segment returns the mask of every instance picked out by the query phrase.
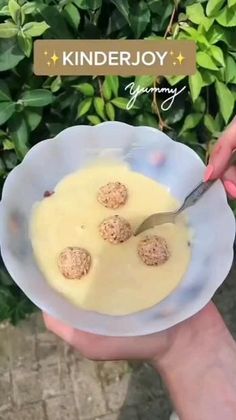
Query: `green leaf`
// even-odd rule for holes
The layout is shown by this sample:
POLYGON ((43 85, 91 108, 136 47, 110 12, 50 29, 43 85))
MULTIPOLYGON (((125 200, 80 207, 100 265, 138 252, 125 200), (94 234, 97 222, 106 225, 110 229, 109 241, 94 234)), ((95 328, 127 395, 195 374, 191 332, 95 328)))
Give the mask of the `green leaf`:
POLYGON ((223 52, 218 46, 212 45, 210 49, 210 53, 211 55, 218 64, 224 67, 225 65, 224 57, 223 52))
POLYGON ((25 14, 25 15, 30 14, 32 14, 37 9, 37 5, 35 1, 29 1, 31 2, 26 2, 22 7, 22 9, 25 14))
POLYGON ((147 0, 147 2, 148 6, 153 13, 156 13, 160 15, 161 16, 162 9, 162 5, 160 1, 161 0, 147 0))
POLYGON ((1 23, 0 26, 0 38, 9 38, 14 37, 17 33, 19 29, 18 28, 16 25, 10 22, 8 23, 1 23))
POLYGON ((100 118, 96 115, 88 115, 87 118, 92 125, 97 125, 101 123, 102 122, 100 118))
POLYGON ((220 41, 225 39, 225 32, 224 28, 223 28, 215 22, 214 24, 208 32, 207 35, 208 43, 209 41, 210 45, 215 44, 220 41))
POLYGON ((129 15, 130 23, 131 27, 134 32, 135 36, 138 38, 141 36, 150 21, 151 15, 150 11, 146 3, 142 0, 138 1, 140 2, 135 3, 135 5, 130 12, 130 17, 129 15))
POLYGON ((0 105, 0 125, 4 124, 13 114, 15 110, 15 103, 11 102, 1 102, 0 105))
POLYGON ((211 73, 211 72, 208 71, 210 70, 201 69, 202 85, 203 87, 208 86, 215 82, 216 78, 216 75, 211 73))
POLYGON ((0 128, 0 139, 7 137, 6 136, 6 132, 0 128))
POLYGON ((185 131, 184 133, 180 133, 179 135, 181 138, 181 142, 188 145, 192 148, 199 146, 198 139, 198 137, 196 131, 185 131))
POLYGON ((51 84, 50 88, 53 93, 57 92, 61 87, 62 85, 62 81, 60 76, 57 76, 53 81, 51 84))
MULTIPOLYGON (((184 26, 180 28, 182 29, 181 30, 188 34, 192 39, 193 40, 198 41, 198 40, 201 35, 196 29, 190 26, 184 26)), ((181 35, 183 35, 182 32, 181 35)))
POLYGON ((184 134, 183 133, 194 128, 198 125, 202 118, 202 113, 197 113, 193 114, 189 114, 185 119, 184 124, 180 132, 180 134, 184 134))
POLYGON ((126 20, 128 23, 129 24, 130 24, 129 13, 129 5, 128 0, 111 0, 111 1, 116 7, 126 20))
POLYGON ((225 83, 225 70, 224 68, 220 68, 218 72, 216 74, 216 80, 218 80, 225 83))
MULTIPOLYGON (((127 105, 129 101, 129 99, 121 97, 118 97, 114 99, 111 102, 112 104, 118 108, 123 110, 127 110, 127 105)), ((135 109, 135 107, 132 108, 135 109)))
POLYGON ((27 124, 22 113, 17 113, 10 119, 8 124, 11 138, 12 139, 14 143, 17 156, 21 159, 24 157, 28 150, 28 129, 27 124))
POLYGON ((102 0, 73 0, 73 3, 77 5, 80 8, 86 10, 95 10, 101 7, 102 5, 102 0))
POLYGON ((11 101, 11 96, 9 88, 6 82, 5 81, 0 79, 0 101, 11 101))
POLYGON ((15 152, 13 152, 9 151, 9 152, 4 153, 4 162, 7 169, 7 170, 11 170, 12 169, 16 166, 18 162, 16 161, 18 160, 15 152))
POLYGON ((182 76, 173 76, 165 77, 168 82, 171 86, 174 86, 184 79, 185 79, 186 76, 184 75, 180 75, 182 76))
POLYGON ((104 120, 106 120, 106 118, 104 110, 105 106, 105 102, 104 102, 103 98, 99 97, 95 97, 94 100, 94 105, 97 115, 103 119, 104 120))
POLYGON ((32 49, 32 38, 30 36, 26 36, 24 33, 20 32, 19 31, 17 37, 19 46, 24 53, 27 57, 31 57, 30 56, 32 49))
POLYGON ((225 0, 208 0, 207 4, 206 11, 207 16, 215 16, 218 11, 219 13, 219 11, 225 2, 225 0))
POLYGON ((225 27, 232 27, 236 26, 236 14, 235 10, 232 9, 234 8, 229 8, 226 6, 218 15, 216 18, 216 21, 221 25, 225 27))
POLYGON ((40 22, 31 22, 27 23, 23 26, 23 30, 26 36, 27 35, 33 37, 42 35, 49 27, 49 25, 44 21, 40 22))
POLYGON ((197 53, 197 64, 201 67, 212 70, 218 70, 218 69, 211 57, 205 52, 200 51, 198 52, 197 53))
POLYGON ((226 83, 236 83, 236 62, 234 58, 229 55, 226 58, 226 62, 225 75, 226 83))
POLYGON ((143 38, 145 39, 143 40, 149 40, 160 41, 158 40, 162 41, 164 39, 162 38, 164 37, 155 35, 151 35, 143 38))
POLYGON ((103 96, 106 100, 110 100, 112 95, 112 91, 110 85, 107 80, 107 78, 105 78, 105 79, 102 86, 102 90, 103 96))
MULTIPOLYGON (((189 27, 182 27, 181 29, 190 36, 185 36, 184 39, 190 39, 196 41, 196 42, 201 48, 206 49, 206 48, 208 49, 210 45, 208 41, 205 36, 194 29, 195 28, 189 27)), ((183 39, 182 33, 180 33, 183 39)))
POLYGON ((165 112, 164 117, 165 115, 165 123, 169 125, 172 125, 177 123, 181 121, 184 115, 185 110, 185 106, 184 101, 182 97, 177 97, 176 100, 175 104, 175 108, 174 113, 172 108, 171 108, 165 112))
POLYGON ((10 14, 14 22, 17 24, 22 23, 20 22, 21 18, 21 8, 17 2, 16 0, 9 0, 8 5, 10 14))
POLYGON ((139 115, 135 118, 135 125, 142 126, 147 126, 155 128, 159 128, 158 119, 151 114, 149 113, 143 113, 139 115))
POLYGON ((31 107, 42 107, 50 104, 53 102, 54 98, 52 94, 49 90, 43 89, 34 89, 36 90, 27 91, 23 93, 21 98, 20 101, 26 107, 30 106, 31 107))
POLYGON ((236 4, 236 0, 228 0, 228 6, 231 7, 235 6, 236 4))
POLYGON ((50 133, 51 137, 54 137, 62 131, 65 127, 66 126, 62 123, 56 122, 48 122, 47 125, 47 127, 50 133))
POLYGON ((213 134, 217 131, 214 118, 209 114, 206 114, 204 117, 204 124, 211 134, 213 134))
POLYGON ((25 119, 30 131, 34 131, 37 128, 40 123, 42 119, 42 110, 40 109, 38 110, 34 108, 28 108, 24 110, 25 119))
POLYGON ((236 100, 236 91, 234 90, 232 90, 232 93, 234 97, 235 102, 236 100))
POLYGON ((65 6, 64 11, 65 16, 68 22, 72 27, 73 29, 77 31, 81 19, 79 11, 76 6, 75 6, 71 3, 70 3, 65 6))
POLYGON ((93 85, 92 85, 88 83, 82 83, 78 85, 72 85, 72 87, 81 92, 83 95, 88 96, 94 96, 94 89, 93 85))
POLYGON ((193 106, 194 111, 198 113, 198 112, 200 113, 204 113, 206 108, 206 104, 204 99, 200 96, 199 96, 194 103, 193 106))
POLYGON ((189 20, 194 23, 197 24, 201 24, 205 17, 203 6, 199 3, 194 3, 186 8, 186 14, 189 20))
POLYGON ((87 113, 91 107, 92 103, 92 98, 87 98, 80 102, 80 103, 78 107, 76 119, 80 118, 81 117, 87 113))
POLYGON ((2 158, 0 158, 0 176, 2 179, 5 175, 6 173, 6 168, 2 158))
POLYGON ((136 76, 135 81, 135 87, 136 89, 139 85, 140 88, 146 88, 152 86, 153 86, 154 83, 156 79, 156 76, 147 75, 145 76, 136 76))
POLYGON ((222 116, 220 112, 218 112, 216 116, 214 122, 215 120, 215 125, 217 133, 218 132, 222 132, 224 127, 224 121, 222 116))
POLYGON ((109 102, 107 103, 106 103, 105 107, 106 113, 109 119, 109 120, 114 121, 115 119, 115 110, 113 105, 111 105, 113 104, 109 102))
MULTIPOLYGON (((211 45, 208 41, 204 35, 199 35, 197 42, 198 45, 200 49, 204 51, 209 49, 211 45)), ((200 29, 200 26, 199 27, 200 29)))
POLYGON ((64 39, 72 39, 73 35, 70 31, 65 20, 62 15, 58 10, 56 6, 46 6, 43 4, 40 8, 40 12, 42 16, 50 28, 47 30, 46 34, 49 39, 53 38, 64 39))
POLYGON ((3 139, 3 149, 6 150, 14 150, 14 145, 9 139, 5 139, 4 141, 3 139))
POLYGON ((203 84, 202 76, 201 75, 199 71, 196 71, 195 75, 189 76, 189 83, 191 95, 193 101, 194 103, 199 96, 200 95, 203 84))
MULTIPOLYGON (((202 22, 202 25, 205 29, 207 31, 209 30, 214 22, 214 18, 209 18, 205 17, 202 22)), ((201 28, 200 29, 201 31, 201 28)))
POLYGON ((160 19, 159 23, 155 17, 152 20, 152 30, 159 32, 164 31, 169 23, 171 15, 174 10, 174 5, 172 1, 171 2, 167 2, 167 3, 164 7, 161 14, 160 15, 160 19))
POLYGON ((4 71, 16 67, 19 62, 24 58, 24 55, 20 49, 19 48, 16 39, 4 39, 4 40, 0 42, 0 71, 4 71))
POLYGON ((228 122, 232 114, 233 113, 235 100, 233 95, 225 84, 221 82, 217 81, 216 81, 215 85, 216 87, 216 91, 218 99, 220 111, 224 119, 225 123, 229 123, 228 122))
POLYGON ((115 97, 116 96, 118 95, 119 85, 119 80, 118 76, 112 76, 110 75, 105 77, 106 82, 109 86, 115 97))
POLYGON ((212 25, 214 21, 214 19, 208 18, 205 16, 203 6, 198 2, 191 5, 186 8, 186 14, 189 20, 194 23, 200 25, 201 25, 206 29, 204 30, 208 31, 212 25))
POLYGON ((120 30, 126 26, 127 26, 127 22, 121 13, 116 9, 115 9, 111 15, 109 19, 108 27, 107 28, 107 35, 109 35, 112 33, 120 30))
POLYGON ((2 9, 0 4, 0 6, 0 16, 10 16, 10 14, 9 7, 7 5, 2 7, 2 9))

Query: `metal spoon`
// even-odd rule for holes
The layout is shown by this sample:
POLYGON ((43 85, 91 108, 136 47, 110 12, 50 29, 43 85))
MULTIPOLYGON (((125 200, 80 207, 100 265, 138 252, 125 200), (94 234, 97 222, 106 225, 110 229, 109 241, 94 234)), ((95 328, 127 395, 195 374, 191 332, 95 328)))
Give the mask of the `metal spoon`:
MULTIPOLYGON (((144 221, 138 228, 135 233, 135 237, 136 236, 149 229, 155 226, 167 223, 175 223, 176 217, 183 211, 188 208, 192 206, 206 193, 216 180, 211 181, 206 181, 208 182, 203 181, 196 187, 191 192, 185 199, 183 204, 178 210, 170 212, 165 212, 153 214, 146 219, 144 221)), ((232 154, 232 155, 227 166, 226 170, 231 166, 236 164, 236 149, 232 154)))

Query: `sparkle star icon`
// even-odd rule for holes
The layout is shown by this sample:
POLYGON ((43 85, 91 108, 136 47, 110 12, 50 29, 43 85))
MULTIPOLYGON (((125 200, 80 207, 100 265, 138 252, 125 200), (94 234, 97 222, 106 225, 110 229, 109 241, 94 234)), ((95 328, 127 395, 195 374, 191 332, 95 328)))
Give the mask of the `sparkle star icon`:
POLYGON ((48 60, 47 65, 50 66, 51 64, 50 60, 49 62, 48 60))
POLYGON ((173 65, 176 66, 176 62, 173 62, 173 65))
POLYGON ((48 54, 48 52, 46 51, 44 51, 44 55, 47 56, 48 54))
POLYGON ((182 54, 181 51, 178 56, 176 58, 179 62, 180 66, 181 65, 185 58, 182 54))
POLYGON ((56 62, 60 59, 59 58, 56 54, 54 51, 53 56, 51 56, 51 60, 52 60, 55 66, 56 62))
POLYGON ((174 54, 174 52, 172 51, 170 51, 170 55, 173 56, 174 54))

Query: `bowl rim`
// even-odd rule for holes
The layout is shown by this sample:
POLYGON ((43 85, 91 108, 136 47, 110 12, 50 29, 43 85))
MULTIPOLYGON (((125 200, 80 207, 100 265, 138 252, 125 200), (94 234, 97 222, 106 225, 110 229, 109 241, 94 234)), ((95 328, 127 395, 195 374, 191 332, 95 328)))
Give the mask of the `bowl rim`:
MULTIPOLYGON (((152 127, 144 126, 133 126, 129 124, 116 121, 110 122, 104 122, 95 126, 83 125, 77 125, 69 127, 63 130, 54 137, 49 139, 46 139, 38 143, 31 148, 20 164, 17 165, 9 174, 3 186, 2 193, 2 199, 0 202, 0 217, 1 215, 2 207, 4 204, 4 197, 7 193, 7 186, 8 184, 7 179, 14 176, 23 167, 27 164, 28 160, 36 150, 43 147, 50 142, 55 141, 60 141, 61 135, 72 129, 85 128, 95 130, 102 126, 113 127, 122 125, 136 130, 141 129, 148 129, 155 133, 160 131, 152 127)), ((125 336, 146 335, 168 328, 192 316, 201 310, 209 301, 222 282, 220 282, 215 288, 215 286, 208 290, 207 296, 199 302, 192 302, 191 310, 181 316, 176 316, 174 324, 170 322, 163 322, 163 325, 161 329, 152 328, 147 328, 146 332, 143 335, 142 326, 140 330, 139 325, 135 325, 136 333, 127 333, 125 328, 123 332, 123 322, 121 322, 120 327, 116 329, 120 331, 113 336, 121 335, 125 336)), ((201 163, 203 167, 205 166, 199 156, 190 148, 186 145, 173 140, 163 132, 162 134, 169 142, 173 142, 184 150, 196 160, 201 163)), ((30 298, 33 302, 42 309, 46 311, 53 316, 55 316, 65 322, 65 319, 60 317, 60 313, 54 308, 42 307, 42 304, 39 305, 37 298, 30 298)), ((114 316, 95 313, 97 312, 82 310, 86 313, 92 313, 101 319, 105 317, 110 320, 127 318, 127 316, 114 316)), ((233 259, 233 239, 232 246, 232 252, 228 259, 228 263, 224 270, 224 278, 226 277, 231 267, 233 259)), ((0 231, 0 244, 2 253, 3 261, 7 261, 7 258, 4 247, 1 240, 1 228, 0 231)), ((228 217, 232 217, 232 221, 234 225, 234 232, 231 234, 235 236, 235 218, 229 206, 228 207, 228 217)), ((83 327, 83 322, 80 326, 77 322, 72 326, 88 332, 88 329, 83 327)), ((15 276, 11 267, 7 267, 15 282, 19 285, 15 279, 15 276)), ((95 327, 93 332, 96 333, 101 334, 101 329, 95 327)), ((150 308, 134 313, 137 314, 147 312, 150 308)), ((28 297, 30 295, 20 286, 19 286, 28 297)), ((102 332, 104 336, 107 335, 105 328, 102 332)), ((59 293, 54 289, 53 289, 55 293, 59 293)))

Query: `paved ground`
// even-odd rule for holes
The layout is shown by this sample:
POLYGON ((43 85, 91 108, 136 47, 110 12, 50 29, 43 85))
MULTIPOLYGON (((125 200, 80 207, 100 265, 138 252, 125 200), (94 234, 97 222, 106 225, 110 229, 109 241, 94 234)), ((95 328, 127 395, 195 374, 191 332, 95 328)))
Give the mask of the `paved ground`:
MULTIPOLYGON (((120 362, 102 362, 96 363, 84 359, 77 353, 45 330, 40 315, 34 315, 27 321, 20 324, 17 328, 3 325, 0 329, 0 420, 163 420, 167 420, 171 411, 170 403, 159 378, 148 364, 120 362)), ((233 272, 217 295, 215 299, 236 339, 236 272, 233 272)))

